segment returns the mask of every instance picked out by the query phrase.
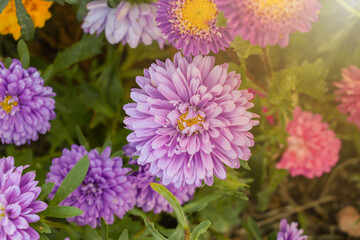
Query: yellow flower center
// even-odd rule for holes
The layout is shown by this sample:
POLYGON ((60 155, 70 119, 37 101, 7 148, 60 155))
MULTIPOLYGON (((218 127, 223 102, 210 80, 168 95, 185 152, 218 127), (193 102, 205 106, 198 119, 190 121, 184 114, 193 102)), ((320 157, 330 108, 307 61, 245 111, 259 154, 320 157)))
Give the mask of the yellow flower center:
POLYGON ((186 119, 186 118, 188 114, 188 110, 186 113, 182 114, 178 120, 178 129, 182 131, 183 130, 187 127, 191 127, 191 126, 196 124, 200 124, 205 121, 204 117, 200 116, 199 114, 195 117, 190 119, 186 119))
POLYGON ((0 201, 0 221, 5 215, 5 209, 3 205, 2 205, 0 201))
POLYGON ((261 4, 264 5, 270 6, 279 4, 285 1, 283 0, 260 0, 261 4))
POLYGON ((18 102, 14 101, 13 101, 11 96, 7 95, 4 100, 3 102, 0 102, 0 106, 4 109, 3 110, 7 112, 8 115, 12 110, 13 107, 18 105, 18 102))
POLYGON ((210 0, 187 0, 184 4, 183 8, 181 9, 184 22, 184 24, 188 29, 193 28, 197 28, 195 29, 201 30, 205 29, 209 27, 209 22, 217 18, 217 13, 218 13, 214 2, 210 0))

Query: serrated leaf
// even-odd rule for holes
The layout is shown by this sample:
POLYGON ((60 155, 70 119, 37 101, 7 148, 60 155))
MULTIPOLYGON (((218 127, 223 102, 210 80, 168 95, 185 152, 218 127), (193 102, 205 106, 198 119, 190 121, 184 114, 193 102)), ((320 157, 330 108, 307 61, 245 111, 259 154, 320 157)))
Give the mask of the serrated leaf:
POLYGON ((202 222, 192 231, 191 235, 191 239, 194 240, 198 240, 201 234, 204 234, 210 226, 211 224, 212 223, 208 220, 202 222))
POLYGON ((155 228, 153 223, 150 222, 148 218, 146 218, 145 220, 144 218, 145 225, 146 227, 155 238, 157 240, 166 240, 166 238, 159 233, 155 228))
POLYGON ((260 231, 255 221, 250 217, 247 220, 247 226, 249 229, 251 233, 256 240, 261 240, 261 236, 260 231))
POLYGON ((56 72, 69 68, 72 65, 78 62, 85 60, 94 56, 101 53, 101 49, 104 43, 101 37, 97 37, 94 35, 83 35, 82 39, 73 45, 57 55, 55 59, 53 64, 55 73, 56 72))
POLYGON ((84 155, 86 156, 82 157, 70 171, 67 175, 62 182, 50 204, 51 205, 57 205, 60 203, 74 191, 81 184, 85 177, 87 173, 89 166, 89 161, 88 156, 84 155))
POLYGON ((240 59, 240 60, 244 60, 248 58, 251 55, 258 55, 262 53, 262 49, 258 46, 252 45, 249 41, 245 40, 238 36, 239 37, 235 37, 234 41, 231 44, 231 46, 234 50, 240 59))
POLYGON ((125 229, 122 233, 119 238, 119 240, 129 240, 129 237, 127 229, 125 229))
POLYGON ((32 223, 29 225, 37 231, 41 233, 51 233, 51 230, 49 226, 44 223, 40 221, 34 223, 32 223))
POLYGON ((83 214, 83 212, 82 210, 75 207, 69 206, 49 206, 45 211, 41 212, 41 215, 48 217, 62 218, 66 218, 78 216, 83 214))
POLYGON ((4 10, 7 5, 9 1, 10 0, 0 0, 0 14, 1 14, 3 10, 4 10))
POLYGON ((176 215, 179 222, 185 230, 189 228, 187 219, 184 212, 175 196, 167 189, 163 185, 156 183, 150 183, 150 185, 154 191, 158 192, 161 195, 167 200, 174 210, 175 214, 176 215))
POLYGON ((21 0, 15 0, 16 12, 18 22, 21 28, 21 35, 25 40, 29 40, 33 38, 34 32, 35 34, 34 24, 31 18, 27 12, 21 0))
POLYGON ((296 88, 297 92, 306 94, 318 100, 322 98, 326 94, 327 90, 325 79, 328 74, 328 69, 326 69, 324 61, 320 58, 315 61, 316 62, 310 63, 306 61, 301 65, 299 66, 290 67, 295 74, 297 79, 296 84, 296 88))
POLYGON ((20 61, 24 69, 25 67, 25 69, 29 68, 30 62, 30 56, 28 48, 26 42, 22 39, 20 39, 17 46, 17 50, 20 57, 20 61))
POLYGON ((52 182, 48 182, 44 184, 41 187, 41 192, 38 198, 38 200, 41 200, 45 199, 48 195, 53 189, 55 185, 56 184, 52 182))

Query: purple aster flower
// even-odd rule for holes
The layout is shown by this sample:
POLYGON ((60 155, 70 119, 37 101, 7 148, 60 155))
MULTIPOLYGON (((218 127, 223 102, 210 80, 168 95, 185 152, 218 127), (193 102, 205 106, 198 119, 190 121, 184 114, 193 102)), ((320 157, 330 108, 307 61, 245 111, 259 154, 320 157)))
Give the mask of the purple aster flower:
POLYGON ((201 186, 203 179, 208 186, 213 184, 213 174, 221 179, 226 179, 226 170, 224 164, 232 168, 240 168, 239 158, 247 161, 251 154, 249 148, 254 145, 253 135, 248 131, 259 122, 251 119, 256 116, 246 110, 254 105, 248 101, 254 96, 246 90, 237 90, 241 84, 240 75, 233 72, 227 73, 228 65, 226 64, 215 66, 215 58, 198 56, 193 59, 189 57, 182 57, 180 53, 176 53, 173 63, 168 59, 164 62, 159 61, 144 71, 144 77, 140 76, 135 79, 141 89, 132 89, 131 98, 136 102, 125 105, 124 109, 129 116, 124 119, 127 128, 133 131, 127 138, 130 146, 136 148, 137 162, 141 165, 150 164, 149 172, 154 176, 161 177, 164 185, 173 184, 177 188, 186 184, 190 185, 201 186))
POLYGON ((38 134, 45 134, 50 128, 49 120, 54 119, 56 115, 54 111, 55 100, 51 97, 55 96, 51 87, 44 87, 44 80, 40 77, 40 73, 34 68, 24 69, 18 60, 14 59, 8 70, 0 60, 0 137, 3 144, 10 144, 21 145, 26 143, 30 143, 31 140, 36 141, 38 138, 38 134))
POLYGON ((23 170, 29 166, 14 167, 14 157, 0 158, 0 239, 13 239, 36 240, 40 238, 39 234, 31 227, 30 228, 29 223, 37 222, 40 218, 37 214, 47 208, 47 204, 42 201, 35 201, 41 192, 41 188, 37 186, 38 181, 34 181, 36 174, 33 172, 28 172, 22 176, 23 170))
POLYGON ((113 8, 108 7, 106 0, 92 1, 86 6, 90 10, 85 18, 82 27, 85 33, 89 33, 92 34, 96 32, 99 35, 105 28, 105 34, 109 43, 114 44, 121 42, 123 45, 128 44, 132 48, 136 48, 140 42, 144 43, 146 45, 150 45, 155 40, 162 49, 166 41, 157 25, 155 18, 156 10, 156 3, 147 3, 133 4, 126 1, 121 1, 117 7, 112 9, 113 8))
MULTIPOLYGON (((169 212, 173 212, 173 209, 165 198, 151 188, 150 183, 155 182, 162 184, 162 181, 156 181, 156 177, 152 176, 150 172, 149 173, 150 163, 144 166, 140 166, 138 171, 131 174, 133 176, 133 180, 136 185, 137 189, 136 202, 136 206, 143 209, 144 213, 153 210, 156 215, 162 211, 169 212)), ((195 191, 196 186, 187 185, 177 188, 172 184, 170 184, 165 187, 171 192, 172 192, 179 202, 181 204, 183 204, 190 200, 193 196, 195 191)))
POLYGON ((217 20, 218 10, 213 0, 159 0, 157 16, 156 20, 159 22, 159 27, 166 36, 168 41, 174 45, 178 50, 182 49, 185 56, 192 54, 194 57, 200 54, 207 55, 211 52, 218 53, 220 49, 223 50, 231 45, 229 44, 233 39, 226 28, 220 27, 217 26, 217 20))
POLYGON ((300 236, 303 234, 303 230, 301 228, 300 230, 297 228, 298 224, 299 223, 293 222, 290 224, 289 225, 286 219, 282 219, 280 222, 280 230, 277 235, 277 240, 303 240, 307 239, 307 236, 300 236))
POLYGON ((119 157, 110 158, 111 150, 108 146, 101 154, 95 149, 88 152, 81 146, 72 145, 71 150, 63 149, 63 156, 53 159, 50 171, 47 175, 46 182, 54 182, 55 186, 53 191, 48 196, 52 198, 60 185, 62 181, 76 163, 85 155, 89 156, 90 164, 88 172, 82 184, 59 205, 74 206, 84 211, 84 214, 76 217, 68 218, 69 222, 75 222, 79 225, 84 225, 88 224, 94 228, 99 225, 101 221, 102 216, 108 224, 114 223, 114 214, 120 218, 124 216, 126 212, 134 207, 136 199, 135 200, 136 190, 134 184, 131 183, 129 177, 125 175, 132 169, 123 167, 122 159, 119 157))
POLYGON ((228 25, 234 35, 240 35, 244 40, 249 40, 251 44, 257 44, 264 48, 267 44, 272 45, 279 44, 280 47, 286 47, 289 42, 289 35, 295 31, 308 32, 311 30, 311 22, 315 22, 318 20, 318 16, 321 6, 318 0, 289 0, 285 1, 281 0, 215 0, 216 3, 219 10, 224 11, 225 17, 228 18, 228 25))

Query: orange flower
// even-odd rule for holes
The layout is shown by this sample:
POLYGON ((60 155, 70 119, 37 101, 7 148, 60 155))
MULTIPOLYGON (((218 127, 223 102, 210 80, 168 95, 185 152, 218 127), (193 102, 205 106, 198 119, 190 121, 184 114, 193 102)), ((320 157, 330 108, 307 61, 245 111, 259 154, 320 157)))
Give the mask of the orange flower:
MULTIPOLYGON (((18 23, 16 13, 15 0, 10 0, 8 4, 0 15, 0 34, 6 35, 7 34, 12 34, 15 40, 19 39, 21 35, 21 29, 18 23)), ((51 17, 51 13, 47 10, 52 6, 53 2, 44 1, 40 0, 21 0, 27 12, 32 19, 34 23, 34 27, 38 27, 41 28, 45 25, 45 21, 51 17)))

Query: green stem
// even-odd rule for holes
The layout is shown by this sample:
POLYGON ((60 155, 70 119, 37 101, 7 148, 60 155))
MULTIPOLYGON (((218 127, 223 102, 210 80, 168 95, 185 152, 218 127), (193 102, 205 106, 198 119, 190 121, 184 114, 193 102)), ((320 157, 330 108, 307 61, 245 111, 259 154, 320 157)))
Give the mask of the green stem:
POLYGON ((355 15, 360 18, 360 12, 358 11, 344 0, 335 0, 347 10, 355 15))
POLYGON ((265 67, 267 71, 269 79, 273 76, 273 70, 270 58, 269 47, 267 46, 264 48, 262 48, 263 53, 262 57, 265 65, 265 67))
POLYGON ((184 240, 190 240, 190 235, 191 237, 190 230, 187 226, 187 228, 185 228, 185 235, 184 240))

